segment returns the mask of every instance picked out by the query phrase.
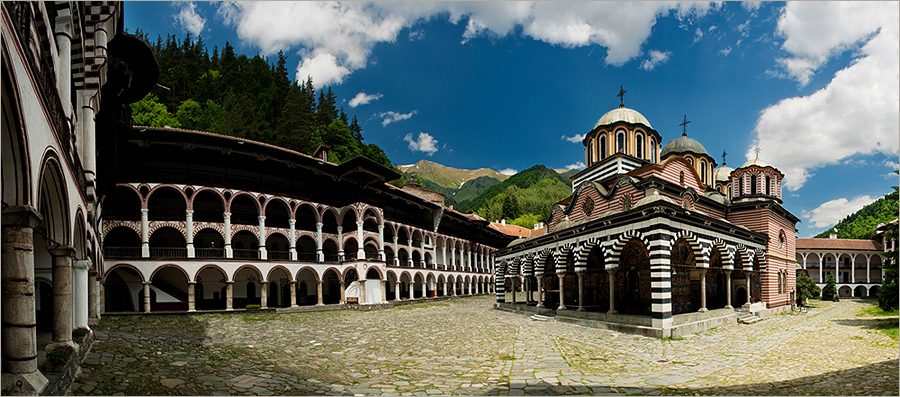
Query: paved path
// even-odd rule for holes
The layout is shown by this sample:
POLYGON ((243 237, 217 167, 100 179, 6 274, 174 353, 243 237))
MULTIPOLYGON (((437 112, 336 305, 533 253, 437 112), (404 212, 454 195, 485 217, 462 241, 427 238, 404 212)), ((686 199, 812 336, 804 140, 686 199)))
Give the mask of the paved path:
POLYGON ((877 321, 855 316, 866 303, 857 301, 825 302, 807 314, 774 316, 752 325, 737 325, 709 330, 677 340, 661 340, 555 322, 535 322, 522 315, 490 309, 494 297, 475 297, 371 312, 341 311, 280 314, 269 313, 220 315, 107 317, 102 320, 96 341, 71 392, 76 395, 446 395, 665 394, 792 395, 898 395, 898 342, 871 328, 877 321))

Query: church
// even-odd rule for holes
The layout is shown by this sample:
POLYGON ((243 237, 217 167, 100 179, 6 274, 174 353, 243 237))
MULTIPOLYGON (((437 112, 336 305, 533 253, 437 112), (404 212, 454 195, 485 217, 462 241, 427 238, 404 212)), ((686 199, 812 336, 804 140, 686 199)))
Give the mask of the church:
POLYGON ((683 119, 681 136, 663 145, 663 137, 640 112, 624 107, 624 90, 620 90, 621 107, 606 112, 583 139, 586 169, 573 176, 573 195, 554 205, 546 222, 546 233, 513 241, 497 253, 497 309, 554 316, 557 320, 662 338, 676 337, 735 322, 742 319, 790 310, 796 271, 795 224, 800 220, 782 206, 782 172, 758 157, 734 169, 716 162, 701 143, 687 136, 688 118, 683 119), (525 300, 517 300, 514 291, 525 291, 525 300))

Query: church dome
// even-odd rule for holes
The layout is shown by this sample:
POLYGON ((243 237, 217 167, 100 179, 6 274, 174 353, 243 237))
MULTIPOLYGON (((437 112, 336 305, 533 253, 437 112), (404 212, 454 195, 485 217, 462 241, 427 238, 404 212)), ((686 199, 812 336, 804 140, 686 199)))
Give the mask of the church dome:
POLYGON ((757 157, 753 160, 748 161, 741 166, 740 168, 744 168, 755 165, 755 166, 763 168, 764 167, 770 167, 774 168, 773 166, 757 157))
POLYGON ((693 153, 699 155, 708 155, 708 154, 704 147, 697 141, 684 135, 680 138, 674 139, 664 146, 661 153, 661 158, 665 158, 668 154, 677 153, 693 153))
POLYGON ((599 119, 594 128, 596 128, 602 125, 610 125, 622 121, 633 124, 642 124, 649 128, 652 128, 648 120, 640 113, 634 110, 622 106, 606 113, 599 119))
POLYGON ((730 175, 734 170, 733 168, 723 165, 722 167, 716 168, 715 173, 715 178, 716 182, 728 182, 730 175))

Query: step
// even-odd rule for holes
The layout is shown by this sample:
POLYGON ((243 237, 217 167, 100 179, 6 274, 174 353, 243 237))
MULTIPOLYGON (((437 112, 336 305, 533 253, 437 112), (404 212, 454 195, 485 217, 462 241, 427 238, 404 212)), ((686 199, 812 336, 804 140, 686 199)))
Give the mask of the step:
POLYGON ((530 317, 533 321, 554 322, 556 321, 554 317, 547 316, 536 314, 530 317))
POLYGON ((744 324, 752 324, 763 320, 763 318, 754 316, 750 317, 739 318, 737 322, 744 324))

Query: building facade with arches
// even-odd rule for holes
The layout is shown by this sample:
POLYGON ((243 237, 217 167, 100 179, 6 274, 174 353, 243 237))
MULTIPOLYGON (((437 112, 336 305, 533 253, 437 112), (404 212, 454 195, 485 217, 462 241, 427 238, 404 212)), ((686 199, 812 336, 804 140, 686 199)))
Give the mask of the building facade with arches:
POLYGON ((573 176, 573 195, 552 207, 544 234, 514 241, 498 253, 497 280, 497 300, 499 308, 556 315, 557 319, 658 337, 674 337, 736 321, 737 310, 762 315, 789 308, 795 283, 795 226, 798 219, 781 206, 781 182, 784 175, 774 167, 757 158, 736 169, 720 167, 701 144, 683 134, 660 149, 661 136, 640 113, 622 106, 603 115, 584 140, 587 168, 573 176), (525 300, 517 301, 511 290, 525 291, 525 300))

